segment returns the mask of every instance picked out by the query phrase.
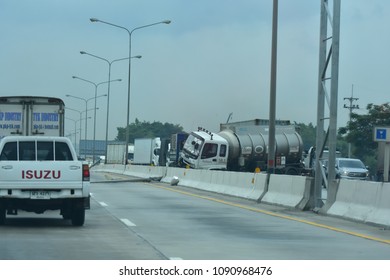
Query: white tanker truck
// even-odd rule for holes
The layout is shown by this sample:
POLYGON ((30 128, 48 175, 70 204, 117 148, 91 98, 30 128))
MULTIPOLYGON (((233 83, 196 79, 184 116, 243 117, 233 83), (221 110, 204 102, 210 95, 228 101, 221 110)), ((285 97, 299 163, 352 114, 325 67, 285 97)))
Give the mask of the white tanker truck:
MULTIPOLYGON (((262 171, 267 170, 268 152, 268 134, 269 120, 254 119, 249 121, 221 124, 221 131, 217 133, 212 133, 204 129, 200 128, 196 131, 191 132, 184 145, 181 155, 181 159, 183 164, 195 169, 224 170, 253 172, 257 167, 262 171)), ((302 161, 303 147, 302 139, 295 129, 295 125, 291 125, 289 121, 277 121, 275 130, 276 138, 276 144, 275 173, 297 175, 305 172, 305 168, 302 161)))

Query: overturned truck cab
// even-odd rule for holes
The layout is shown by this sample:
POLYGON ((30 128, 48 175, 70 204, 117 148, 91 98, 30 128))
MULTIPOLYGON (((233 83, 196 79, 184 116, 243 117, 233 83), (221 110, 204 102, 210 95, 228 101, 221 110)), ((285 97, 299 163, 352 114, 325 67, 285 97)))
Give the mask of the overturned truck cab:
MULTIPOLYGON (((204 169, 223 170, 253 172, 256 170, 267 171, 268 151, 268 126, 264 125, 248 125, 234 126, 222 129, 219 133, 212 133, 199 127, 197 131, 193 131, 188 137, 181 155, 183 163, 194 169, 204 169)), ((303 147, 303 142, 301 137, 295 129, 295 125, 283 124, 276 127, 276 165, 275 172, 281 174, 299 175, 304 172, 305 167, 302 161, 303 147)))

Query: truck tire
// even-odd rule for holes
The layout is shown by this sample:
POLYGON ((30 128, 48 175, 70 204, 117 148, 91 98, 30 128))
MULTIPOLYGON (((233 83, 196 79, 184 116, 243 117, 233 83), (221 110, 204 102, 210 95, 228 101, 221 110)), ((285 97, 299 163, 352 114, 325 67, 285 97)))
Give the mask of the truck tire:
POLYGON ((288 167, 285 172, 286 175, 299 175, 299 174, 298 170, 294 167, 288 167))
POLYGON ((6 218, 6 210, 5 208, 0 206, 0 225, 4 225, 6 218))
POLYGON ((71 220, 73 226, 83 226, 83 225, 85 221, 85 208, 81 207, 74 207, 72 211, 71 220))

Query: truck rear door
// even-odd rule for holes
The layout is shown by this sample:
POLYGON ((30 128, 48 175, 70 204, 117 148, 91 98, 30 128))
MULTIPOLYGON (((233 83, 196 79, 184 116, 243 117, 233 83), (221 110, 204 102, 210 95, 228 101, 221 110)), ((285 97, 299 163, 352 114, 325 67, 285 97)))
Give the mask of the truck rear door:
POLYGON ((14 104, 0 103, 0 138, 10 135, 25 135, 24 114, 24 109, 22 105, 18 104, 14 104))
POLYGON ((28 135, 33 135, 56 136, 61 136, 61 127, 62 117, 59 112, 61 109, 58 104, 45 103, 47 104, 29 104, 29 114, 31 122, 30 121, 29 126, 30 130, 28 135))

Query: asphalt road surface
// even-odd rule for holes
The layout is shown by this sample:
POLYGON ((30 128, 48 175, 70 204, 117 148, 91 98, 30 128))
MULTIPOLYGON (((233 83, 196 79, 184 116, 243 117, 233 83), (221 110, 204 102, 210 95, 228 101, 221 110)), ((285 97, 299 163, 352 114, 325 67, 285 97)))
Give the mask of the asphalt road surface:
POLYGON ((40 215, 22 212, 17 216, 7 216, 6 224, 0 227, 0 260, 49 260, 53 259, 64 260, 84 259, 99 260, 152 260, 175 259, 202 260, 329 260, 390 259, 390 232, 386 229, 326 216, 257 203, 241 199, 180 187, 175 187, 157 182, 142 182, 120 175, 92 172, 91 185, 92 198, 91 209, 86 211, 86 221, 84 227, 73 227, 69 221, 64 221, 56 210, 40 215))

